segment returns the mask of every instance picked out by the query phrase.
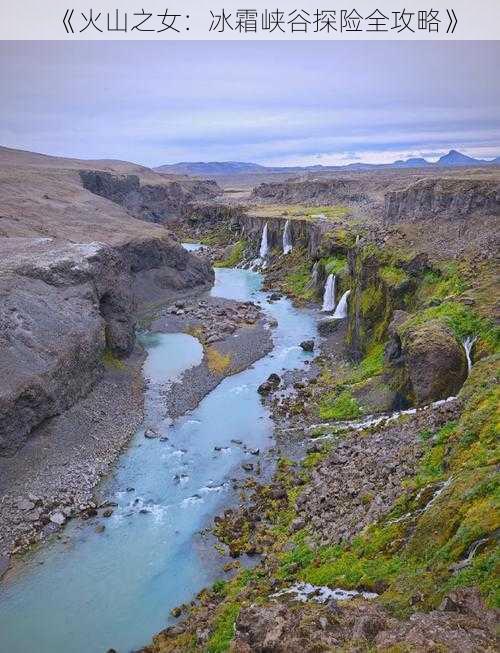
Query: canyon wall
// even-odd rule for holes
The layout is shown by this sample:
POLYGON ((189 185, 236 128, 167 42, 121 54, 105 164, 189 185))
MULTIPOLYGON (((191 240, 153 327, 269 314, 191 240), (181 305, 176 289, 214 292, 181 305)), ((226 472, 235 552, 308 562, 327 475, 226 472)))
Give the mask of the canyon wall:
POLYGON ((178 180, 162 180, 162 175, 157 175, 159 183, 149 183, 142 181, 138 175, 130 174, 122 175, 96 170, 81 170, 80 175, 83 186, 88 191, 112 201, 122 206, 136 217, 152 222, 159 223, 166 222, 178 216, 186 205, 192 202, 212 200, 223 192, 215 181, 186 179, 178 180))
POLYGON ((293 180, 282 182, 263 183, 254 188, 251 196, 251 200, 261 200, 279 203, 294 203, 333 204, 342 203, 353 204, 365 204, 369 202, 369 196, 364 192, 361 182, 356 179, 327 179, 325 180, 311 180, 297 181, 293 180))
MULTIPOLYGON (((136 315, 148 305, 166 301, 179 292, 197 291, 213 283, 213 271, 208 262, 185 251, 164 227, 136 219, 115 200, 132 196, 138 190, 133 175, 100 174, 90 177, 110 184, 99 188, 108 198, 82 188, 80 172, 69 165, 63 168, 3 165, 0 157, 0 378, 0 456, 14 453, 44 421, 63 412, 88 393, 102 375, 104 357, 126 357, 134 348, 136 315)), ((170 205, 166 199, 164 210, 168 213, 170 205)))
POLYGON ((384 216, 388 222, 412 221, 425 219, 444 214, 453 219, 464 218, 478 212, 485 214, 500 215, 500 184, 495 180, 489 180, 430 178, 425 178, 414 182, 404 189, 386 192, 384 216))

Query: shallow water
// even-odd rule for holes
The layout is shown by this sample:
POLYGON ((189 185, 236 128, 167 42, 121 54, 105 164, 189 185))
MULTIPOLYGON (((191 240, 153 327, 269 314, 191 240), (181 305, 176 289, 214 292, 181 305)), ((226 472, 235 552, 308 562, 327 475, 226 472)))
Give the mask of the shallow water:
POLYGON ((149 353, 143 370, 149 382, 145 405, 145 421, 104 486, 104 495, 119 504, 110 518, 98 520, 107 527, 102 535, 95 532, 96 521, 68 524, 61 541, 55 538, 21 564, 0 587, 0 651, 12 653, 101 653, 111 647, 125 653, 144 644, 169 622, 169 610, 180 603, 188 601, 203 587, 220 577, 222 560, 198 532, 209 524, 211 515, 233 499, 228 479, 241 474, 241 461, 256 459, 230 440, 241 440, 249 447, 263 450, 272 445, 272 422, 256 391, 259 384, 272 372, 302 367, 310 354, 305 354, 297 344, 315 334, 315 318, 312 312, 294 309, 286 298, 269 305, 260 289, 260 276, 256 273, 235 269, 217 269, 212 295, 241 300, 261 300, 264 310, 278 320, 279 327, 273 330, 274 350, 251 368, 226 379, 204 399, 196 409, 172 424, 164 412, 160 395, 165 382, 178 377, 181 371, 200 362, 202 350, 197 340, 183 334, 143 334, 141 338, 149 353), (144 438, 144 430, 152 426, 165 440, 144 438))

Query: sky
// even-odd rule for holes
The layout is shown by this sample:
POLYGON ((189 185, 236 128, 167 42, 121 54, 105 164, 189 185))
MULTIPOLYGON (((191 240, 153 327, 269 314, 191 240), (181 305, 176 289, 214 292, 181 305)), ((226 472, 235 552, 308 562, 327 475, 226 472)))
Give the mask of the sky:
POLYGON ((376 163, 422 155, 432 160, 452 148, 477 157, 492 158, 500 155, 500 85, 498 81, 500 41, 412 42, 200 42, 11 42, 0 42, 0 144, 50 154, 82 158, 116 158, 152 166, 183 161, 244 161, 270 165, 334 165, 360 161, 376 163))

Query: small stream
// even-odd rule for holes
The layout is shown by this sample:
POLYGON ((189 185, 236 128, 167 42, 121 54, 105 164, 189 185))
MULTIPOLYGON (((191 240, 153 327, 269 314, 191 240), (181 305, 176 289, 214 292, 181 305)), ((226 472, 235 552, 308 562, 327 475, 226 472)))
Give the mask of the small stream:
POLYGON ((167 383, 201 361, 202 347, 196 339, 184 334, 142 334, 141 339, 148 352, 143 374, 149 382, 145 400, 145 424, 154 423, 163 439, 145 439, 144 426, 139 429, 103 487, 102 494, 119 505, 110 518, 98 520, 106 526, 104 533, 96 533, 96 520, 70 522, 61 539, 54 538, 24 560, 0 587, 0 651, 11 653, 103 653, 112 647, 121 653, 126 653, 147 643, 153 634, 170 624, 169 609, 191 599, 202 588, 222 576, 223 559, 214 551, 213 542, 199 533, 210 524, 213 515, 235 500, 229 479, 242 476, 241 462, 257 460, 232 440, 241 440, 247 447, 265 450, 273 445, 273 422, 255 389, 271 373, 303 367, 310 354, 304 353, 297 343, 315 336, 315 313, 293 307, 287 298, 269 305, 260 289, 261 279, 258 273, 237 269, 219 269, 211 295, 243 301, 261 301, 263 309, 279 322, 273 331, 274 349, 250 368, 221 382, 194 410, 172 423, 164 413, 161 393, 167 383))

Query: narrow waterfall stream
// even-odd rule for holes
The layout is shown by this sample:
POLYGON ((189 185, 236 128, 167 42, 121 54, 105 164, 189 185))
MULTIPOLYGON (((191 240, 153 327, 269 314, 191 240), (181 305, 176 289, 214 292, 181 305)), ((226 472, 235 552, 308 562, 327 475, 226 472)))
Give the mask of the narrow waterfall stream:
POLYGON ((259 255, 261 259, 265 259, 268 254, 268 223, 266 222, 263 228, 260 247, 259 251, 259 255))
POLYGON ((322 312, 333 312, 335 308, 336 296, 336 278, 334 274, 330 274, 327 278, 324 291, 323 299, 322 312))
POLYGON ((293 243, 291 233, 290 220, 287 220, 285 224, 283 236, 283 250, 284 254, 288 254, 292 251, 293 247, 293 243))
POLYGON ((249 447, 264 451, 273 444, 273 424, 267 409, 262 404, 256 388, 270 373, 303 367, 312 354, 305 353, 297 344, 315 336, 315 312, 296 308, 285 297, 269 305, 260 289, 261 276, 243 269, 218 269, 212 295, 243 301, 260 299, 264 310, 279 322, 273 331, 274 349, 248 369, 226 379, 203 399, 197 408, 171 424, 162 414, 161 392, 166 382, 200 361, 202 352, 199 342, 186 334, 142 334, 141 339, 148 352, 143 374, 150 380, 145 403, 145 425, 154 422, 169 440, 147 439, 141 426, 103 487, 103 495, 118 504, 103 533, 95 533, 96 522, 71 521, 60 539, 56 537, 18 563, 0 585, 0 651, 8 653, 103 653, 112 647, 124 653, 147 643, 153 634, 170 624, 169 609, 192 599, 201 588, 223 576, 223 559, 215 552, 212 540, 200 536, 200 530, 210 526, 213 515, 235 500, 229 479, 243 474, 240 463, 250 456, 232 440, 239 439, 249 447))
POLYGON ((347 290, 342 296, 336 308, 332 318, 337 319, 343 319, 347 317, 347 301, 351 291, 347 290))

